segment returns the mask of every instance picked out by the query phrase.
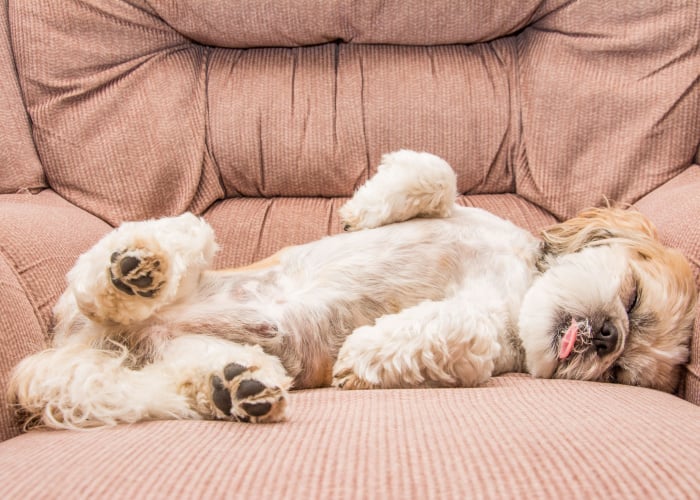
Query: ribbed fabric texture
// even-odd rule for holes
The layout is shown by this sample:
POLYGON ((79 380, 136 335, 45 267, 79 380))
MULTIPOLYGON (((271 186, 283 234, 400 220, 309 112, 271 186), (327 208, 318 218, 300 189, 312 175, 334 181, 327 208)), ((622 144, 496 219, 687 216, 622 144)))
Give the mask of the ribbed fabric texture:
POLYGON ((10 370, 20 359, 45 347, 46 336, 52 322, 51 311, 56 301, 65 288, 65 275, 75 262, 78 255, 89 248, 110 229, 106 223, 67 202, 51 191, 46 190, 36 195, 29 194, 5 195, 0 198, 0 389, 0 439, 6 439, 18 433, 19 429, 13 411, 7 406, 6 391, 10 370))
POLYGON ((45 347, 43 335, 44 330, 37 317, 33 305, 12 264, 8 263, 4 255, 0 255, 0 340, 0 385, 3 389, 0 393, 0 442, 17 435, 20 431, 14 411, 8 406, 6 392, 10 371, 23 357, 33 353, 45 347))
POLYGON ((363 44, 423 45, 467 44, 486 41, 512 33, 564 4, 566 0, 526 0, 516 3, 474 1, 434 0, 429 3, 419 0, 396 0, 347 2, 342 0, 237 0, 233 9, 229 2, 220 0, 203 3, 192 1, 161 1, 147 1, 148 6, 177 31, 202 44, 233 48, 270 47, 289 47, 321 44, 338 40, 363 44))
POLYGON ((610 4, 602 0, 589 0, 584 2, 573 2, 534 23, 518 37, 523 141, 527 159, 526 169, 516 169, 517 192, 562 218, 569 217, 583 206, 599 205, 607 199, 619 202, 633 202, 681 172, 692 162, 700 133, 700 84, 698 80, 700 25, 700 11, 697 2, 648 2, 632 10, 632 3, 610 4))
POLYGON ((214 422, 154 422, 86 432, 33 432, 0 444, 0 483, 7 498, 280 498, 386 499, 501 498, 689 498, 700 496, 700 484, 697 480, 697 451, 700 447, 700 408, 661 392, 622 386, 563 381, 537 381, 523 375, 498 378, 486 388, 468 389, 359 391, 354 392, 326 389, 293 393, 289 422, 267 425, 214 422))
POLYGON ((8 6, 8 0, 1 0, 0 5, 0 75, 0 123, 4 124, 0 136, 0 194, 13 193, 23 191, 36 190, 46 187, 42 167, 33 144, 28 116, 23 104, 13 55, 11 49, 11 43, 9 27, 7 16, 8 6))
MULTIPOLYGON (((347 199, 333 198, 231 198, 216 204, 204 216, 214 229, 221 247, 214 265, 219 268, 242 266, 269 256, 283 247, 301 244, 341 232, 342 228, 337 211, 347 199)), ((524 227, 534 233, 555 222, 553 217, 540 208, 513 194, 461 196, 457 198, 457 204, 482 208, 524 227)))
MULTIPOLYGON (((700 283, 700 227, 697 223, 700 212, 700 166, 693 165, 680 175, 637 202, 635 206, 652 220, 658 228, 660 239, 667 245, 681 249, 690 261, 696 278, 696 282, 700 283)), ((695 334, 691 340, 691 359, 686 374, 682 396, 700 406, 700 336, 696 333, 700 331, 700 302, 696 315, 695 334)))
MULTIPOLYGON (((533 232, 603 200, 633 203, 656 223, 663 241, 686 252, 700 283, 700 167, 692 164, 700 134, 699 13, 697 1, 635 2, 532 0, 517 2, 388 0, 353 2, 321 0, 38 2, 3 0, 0 18, 0 117, 6 125, 0 137, 0 387, 5 388, 10 368, 23 356, 42 348, 51 323, 50 312, 78 255, 119 222, 195 211, 214 225, 221 248, 216 267, 248 264, 281 248, 340 232, 336 210, 375 170, 383 153, 402 148, 426 150, 445 157, 458 173, 459 204, 485 208, 533 232)), ((3 498, 690 498, 700 497, 697 475, 700 409, 672 395, 629 387, 506 376, 478 389, 343 392, 329 389, 294 393, 288 423, 260 426, 214 422, 153 422, 87 432, 34 432, 16 437, 20 429, 0 392, 0 480, 3 498)), ((700 405, 700 339, 695 335, 681 395, 700 405)))
POLYGON ((604 201, 633 202, 683 171, 692 162, 700 132, 700 85, 697 81, 698 8, 695 2, 658 2, 640 8, 624 2, 611 8, 601 0, 581 2, 525 2, 496 8, 491 2, 360 2, 353 4, 296 0, 231 4, 221 0, 209 3, 152 1, 137 9, 132 2, 115 1, 98 5, 13 2, 9 12, 17 70, 48 184, 62 196, 111 223, 190 211, 203 212, 220 198, 240 196, 253 197, 348 196, 372 173, 383 153, 402 148, 430 151, 447 159, 459 174, 459 191, 470 194, 515 192, 562 219, 604 201))
POLYGON ((38 320, 44 330, 48 330, 51 319, 51 310, 56 301, 65 288, 65 275, 75 262, 78 255, 87 250, 103 235, 111 228, 106 224, 93 216, 73 206, 50 191, 46 190, 35 196, 27 194, 2 197, 0 201, 0 253, 13 268, 36 312, 38 320))

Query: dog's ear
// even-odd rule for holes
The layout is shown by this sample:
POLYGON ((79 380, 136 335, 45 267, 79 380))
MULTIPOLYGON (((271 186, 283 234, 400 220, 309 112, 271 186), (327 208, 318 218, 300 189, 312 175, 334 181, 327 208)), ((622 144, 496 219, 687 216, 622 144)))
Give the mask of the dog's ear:
POLYGON ((607 243, 607 240, 616 240, 622 243, 639 243, 643 240, 658 240, 656 228, 644 215, 633 209, 609 208, 592 208, 581 213, 577 216, 543 230, 541 235, 544 243, 544 249, 547 254, 558 255, 577 252, 585 247, 607 243))

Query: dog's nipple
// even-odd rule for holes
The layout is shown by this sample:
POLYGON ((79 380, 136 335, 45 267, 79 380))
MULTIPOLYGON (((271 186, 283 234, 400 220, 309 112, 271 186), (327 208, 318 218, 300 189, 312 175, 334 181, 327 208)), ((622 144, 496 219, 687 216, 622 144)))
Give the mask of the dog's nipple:
POLYGON ((578 325, 575 319, 572 316, 571 324, 566 331, 561 339, 559 355, 559 359, 562 360, 567 359, 571 353, 574 347, 578 333, 578 325))

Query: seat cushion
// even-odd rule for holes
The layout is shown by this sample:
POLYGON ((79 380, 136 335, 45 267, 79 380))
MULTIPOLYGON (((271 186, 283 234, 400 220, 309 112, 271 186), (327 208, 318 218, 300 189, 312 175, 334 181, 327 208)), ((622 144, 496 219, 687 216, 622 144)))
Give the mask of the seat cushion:
POLYGON ((700 492, 696 469, 700 451, 700 408, 676 397, 647 389, 587 382, 536 380, 524 375, 500 376, 481 389, 456 389, 349 391, 319 389, 292 393, 289 421, 266 425, 205 421, 160 421, 89 431, 33 431, 0 444, 0 481, 6 498, 66 497, 75 498, 498 498, 510 497, 551 498, 697 498, 700 492))
MULTIPOLYGON (((203 215, 214 229, 220 248, 214 267, 222 268, 246 265, 271 255, 282 247, 306 243, 342 231, 338 211, 347 198, 306 197, 302 198, 232 198, 217 203, 203 215)), ((458 196, 457 204, 482 208, 508 220, 534 233, 556 221, 552 215, 515 194, 458 196)))

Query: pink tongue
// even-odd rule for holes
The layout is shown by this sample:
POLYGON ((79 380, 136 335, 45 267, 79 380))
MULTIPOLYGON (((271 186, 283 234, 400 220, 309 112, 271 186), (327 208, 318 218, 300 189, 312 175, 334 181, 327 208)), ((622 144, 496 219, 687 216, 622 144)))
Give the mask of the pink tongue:
POLYGON ((578 331, 578 325, 573 317, 571 323, 561 340, 559 356, 559 359, 562 360, 566 359, 572 351, 577 337, 578 331))

